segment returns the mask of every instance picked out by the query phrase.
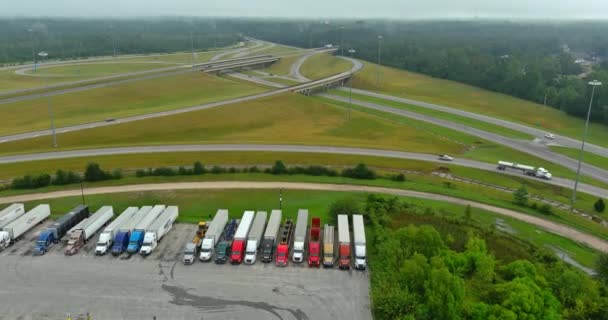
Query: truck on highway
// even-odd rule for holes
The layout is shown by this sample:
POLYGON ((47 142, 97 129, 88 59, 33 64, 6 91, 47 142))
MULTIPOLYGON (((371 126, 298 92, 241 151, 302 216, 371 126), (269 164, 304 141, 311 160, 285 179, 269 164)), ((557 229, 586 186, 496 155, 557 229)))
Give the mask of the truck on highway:
POLYGON ((12 222, 18 218, 25 214, 25 208, 23 203, 14 203, 4 209, 0 211, 0 230, 5 226, 12 222))
POLYGON ((351 259, 351 253, 350 236, 348 216, 346 215, 338 215, 338 254, 339 256, 338 265, 340 269, 350 269, 351 259))
POLYGON ((107 253, 112 246, 112 242, 115 236, 123 225, 138 211, 138 207, 129 207, 125 210, 103 230, 99 237, 98 241, 96 245, 95 254, 98 255, 103 255, 107 253))
POLYGON ((70 229, 88 217, 89 217, 89 209, 87 205, 79 205, 54 222, 50 227, 40 233, 36 242, 33 253, 35 255, 44 255, 52 245, 56 244, 70 229))
POLYGON ((264 231, 266 226, 267 216, 267 211, 258 211, 255 217, 251 228, 247 238, 245 253, 245 260, 244 260, 246 264, 253 264, 256 262, 258 250, 261 244, 264 231))
POLYGON ((282 210, 272 210, 271 213, 268 224, 264 233, 263 239, 261 245, 261 261, 265 263, 272 262, 274 254, 274 248, 275 248, 279 230, 282 218, 282 210))
POLYGON ((214 260, 216 264, 223 264, 227 262, 229 258, 232 242, 236 231, 239 224, 238 220, 232 219, 226 226, 224 230, 222 240, 218 244, 214 251, 214 260))
POLYGON ((242 262, 243 258, 248 235, 252 225, 255 213, 254 211, 245 211, 242 217, 232 242, 230 260, 230 264, 239 264, 242 262))
POLYGON ((508 168, 517 170, 521 171, 524 175, 532 176, 547 180, 551 180, 552 174, 547 170, 541 167, 536 168, 536 167, 525 165, 504 161, 499 161, 497 168, 499 170, 504 171, 508 168))
POLYGON ((96 232, 110 221, 114 215, 113 206, 102 206, 99 210, 88 218, 85 219, 75 227, 68 232, 69 236, 67 245, 64 252, 67 255, 72 255, 77 253, 80 249, 96 232))
POLYGON ((177 206, 168 206, 159 216, 146 231, 140 251, 139 251, 141 255, 146 256, 150 254, 156 247, 163 237, 165 235, 170 231, 173 225, 179 214, 179 210, 177 206))
POLYGON ((355 269, 362 270, 366 270, 366 241, 363 217, 362 215, 357 214, 352 216, 353 224, 354 253, 355 260, 354 265, 355 269))
POLYGON ((335 249, 334 234, 335 226, 327 224, 324 226, 323 239, 323 266, 326 268, 333 268, 335 261, 335 249))
POLYGON ((225 209, 219 209, 216 213, 207 230, 201 244, 200 248, 200 252, 199 259, 202 261, 210 261, 212 257, 216 246, 225 228, 228 221, 229 212, 225 209))
POLYGON ((319 217, 313 217, 311 223, 309 234, 308 247, 308 263, 309 267, 320 267, 320 250, 321 252, 320 243, 321 242, 320 235, 320 230, 321 222, 319 217))
POLYGON ((50 216, 50 206, 47 204, 40 204, 18 218, 3 227, 0 233, 0 249, 4 249, 16 241, 29 230, 46 219, 50 216))
POLYGON ((297 262, 298 263, 303 262, 305 253, 305 246, 306 234, 308 222, 308 209, 299 209, 298 212, 295 230, 294 233, 293 254, 292 258, 293 262, 297 262))
POLYGON ((289 249, 291 241, 293 230, 293 219, 287 219, 284 224, 281 230, 280 235, 279 242, 277 246, 276 252, 277 251, 275 263, 276 266, 286 267, 288 264, 289 249))
POLYGON ((134 228, 131 232, 126 252, 132 254, 139 252, 140 249, 143 242, 144 237, 147 230, 151 225, 166 208, 166 205, 155 205, 150 211, 134 228))
POLYGON ((113 240, 113 243, 111 249, 112 255, 117 256, 121 254, 126 250, 128 245, 131 232, 136 225, 152 210, 153 206, 143 206, 129 219, 122 225, 113 240))

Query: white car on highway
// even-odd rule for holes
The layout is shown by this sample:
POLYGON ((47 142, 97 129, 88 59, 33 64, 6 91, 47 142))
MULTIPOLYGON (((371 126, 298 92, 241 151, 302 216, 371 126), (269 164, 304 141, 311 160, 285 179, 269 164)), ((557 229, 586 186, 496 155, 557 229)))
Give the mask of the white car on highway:
POLYGON ((439 155, 439 160, 448 161, 453 161, 453 157, 452 157, 448 155, 439 155))
POLYGON ((550 133, 545 133, 544 137, 548 139, 555 139, 555 135, 550 133))

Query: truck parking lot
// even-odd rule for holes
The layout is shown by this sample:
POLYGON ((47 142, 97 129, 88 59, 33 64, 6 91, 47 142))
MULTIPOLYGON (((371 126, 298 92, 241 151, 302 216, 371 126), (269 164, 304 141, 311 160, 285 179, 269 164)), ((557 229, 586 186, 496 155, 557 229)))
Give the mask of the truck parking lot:
POLYGON ((96 319, 214 319, 371 319, 368 272, 310 269, 307 264, 291 264, 286 268, 276 268, 274 264, 234 265, 196 262, 188 267, 182 264, 183 248, 196 231, 196 225, 176 224, 148 257, 143 257, 138 254, 115 257, 111 255, 95 256, 96 235, 74 256, 64 256, 65 240, 53 246, 44 257, 32 257, 32 251, 37 235, 53 222, 48 221, 25 234, 24 238, 0 253, 0 265, 3 271, 0 277, 0 319, 64 319, 69 313, 74 317, 79 314, 88 312, 96 319))

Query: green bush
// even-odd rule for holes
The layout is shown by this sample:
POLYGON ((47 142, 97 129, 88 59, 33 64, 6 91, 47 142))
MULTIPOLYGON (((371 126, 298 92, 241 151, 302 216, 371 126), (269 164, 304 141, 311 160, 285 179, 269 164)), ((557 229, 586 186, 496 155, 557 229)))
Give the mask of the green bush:
POLYGON ((11 183, 11 189, 32 189, 45 187, 51 185, 51 176, 48 174, 41 174, 37 175, 26 175, 20 178, 15 178, 11 183))
POLYGON ((82 177, 77 173, 72 171, 57 170, 57 171, 55 175, 51 180, 51 184, 56 185, 65 185, 74 183, 78 183, 82 181, 82 177))
POLYGON ((361 163, 356 166, 357 167, 344 169, 342 172, 342 176, 357 179, 367 179, 371 180, 376 178, 376 173, 372 170, 368 168, 365 164, 361 163))
POLYGON ((271 173, 275 175, 281 175, 289 173, 285 165, 281 160, 277 160, 270 170, 270 174, 271 173))
POLYGON ((204 174, 205 173, 205 169, 203 164, 200 161, 196 161, 193 166, 193 174, 198 175, 204 174))
POLYGON ((601 213, 603 213, 605 209, 605 204, 602 198, 599 198, 594 204, 594 208, 596 212, 601 213))
POLYGON ((100 181, 114 179, 120 179, 123 177, 122 172, 118 169, 114 170, 112 173, 102 170, 98 163, 89 163, 85 169, 84 180, 90 182, 100 181))

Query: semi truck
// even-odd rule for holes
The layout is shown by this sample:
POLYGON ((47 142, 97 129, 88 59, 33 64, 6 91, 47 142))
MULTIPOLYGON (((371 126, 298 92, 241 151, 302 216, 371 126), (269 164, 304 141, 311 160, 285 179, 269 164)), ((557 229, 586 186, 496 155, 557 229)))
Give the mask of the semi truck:
POLYGON ((0 212, 0 230, 5 226, 12 222, 18 218, 25 214, 25 209, 24 204, 20 203, 14 203, 7 207, 1 211, 0 212))
POLYGON ((362 215, 352 215, 353 225, 354 252, 355 261, 354 264, 355 269, 362 270, 366 270, 366 242, 364 224, 362 215))
POLYGON ((179 210, 177 206, 168 206, 159 216, 152 224, 147 230, 144 237, 143 243, 139 252, 141 255, 146 256, 150 254, 156 247, 163 237, 165 235, 170 231, 173 225, 179 214, 179 210))
POLYGON ((497 168, 499 170, 504 171, 508 168, 522 171, 523 174, 536 177, 547 180, 551 180, 552 176, 550 172, 545 169, 541 167, 536 168, 536 167, 525 165, 504 161, 499 161, 497 168))
POLYGON ((94 234, 111 220, 114 215, 113 206, 102 206, 99 210, 88 218, 84 220, 68 232, 69 236, 68 242, 64 252, 67 255, 72 255, 77 253, 94 234))
POLYGON ((138 207, 129 207, 125 210, 103 230, 99 237, 96 247, 95 252, 96 255, 103 255, 107 253, 110 249, 112 245, 112 241, 122 226, 138 211, 138 207))
POLYGON ((0 233, 0 249, 4 249, 16 241, 29 230, 46 219, 50 216, 50 206, 47 204, 42 204, 35 207, 23 215, 3 227, 0 233))
POLYGON ((291 241, 293 230, 293 219, 287 219, 284 224, 281 230, 280 235, 279 243, 277 244, 275 264, 277 266, 286 267, 288 264, 289 249, 291 241))
POLYGON ((292 258, 293 262, 299 263, 304 261, 305 247, 306 234, 308 222, 308 209, 299 209, 298 212, 296 225, 294 233, 293 254, 292 258))
POLYGON ((89 209, 87 205, 79 205, 54 222, 50 227, 40 233, 36 242, 33 253, 36 256, 45 254, 51 246, 55 244, 73 227, 89 216, 89 209))
POLYGON ((131 232, 134 227, 152 210, 153 206, 143 206, 126 222, 121 227, 114 238, 113 243, 111 249, 112 255, 117 256, 121 254, 126 250, 128 245, 131 232))
POLYGON ((232 242, 230 259, 230 263, 235 265, 241 263, 243 259, 246 244, 248 235, 252 225, 255 213, 254 211, 245 211, 242 217, 232 242))
POLYGON ((347 215, 338 215, 338 254, 339 256, 338 265, 340 269, 350 269, 351 256, 350 241, 350 235, 348 217, 347 215))
POLYGON ((202 261, 210 261, 213 255, 214 249, 218 242, 225 228, 228 221, 229 212, 225 209, 219 209, 216 213, 207 230, 201 244, 200 248, 200 252, 199 259, 202 261))
POLYGON ((309 267, 320 267, 320 250, 321 252, 320 243, 320 230, 321 222, 319 217, 313 217, 311 223, 309 234, 308 249, 308 263, 309 267))
POLYGON ((231 247, 234 236, 235 233, 239 224, 238 220, 232 219, 226 226, 224 230, 222 240, 218 244, 214 252, 214 260, 216 264, 223 264, 227 262, 229 258, 230 252, 231 247))
POLYGON ((134 228, 131 232, 126 252, 130 254, 138 253, 142 245, 145 234, 147 230, 158 217, 167 207, 164 205, 155 205, 150 211, 134 228))
POLYGON ((182 260, 185 265, 189 265, 194 263, 196 256, 208 229, 208 223, 205 221, 199 221, 197 230, 194 237, 191 242, 186 243, 183 254, 183 260, 182 260))
POLYGON ((261 245, 261 261, 265 263, 269 263, 273 261, 274 251, 282 218, 282 210, 272 210, 271 213, 268 224, 264 233, 263 239, 261 245))
POLYGON ((332 225, 326 224, 324 227, 323 237, 322 242, 323 240, 323 266, 326 268, 333 268, 335 261, 335 253, 334 255, 335 250, 334 233, 335 227, 332 225))
POLYGON ((267 218, 267 211, 258 211, 254 219, 252 226, 248 235, 247 240, 245 252, 245 260, 244 260, 246 264, 253 264, 256 262, 258 250, 262 241, 263 234, 265 229, 267 218))

